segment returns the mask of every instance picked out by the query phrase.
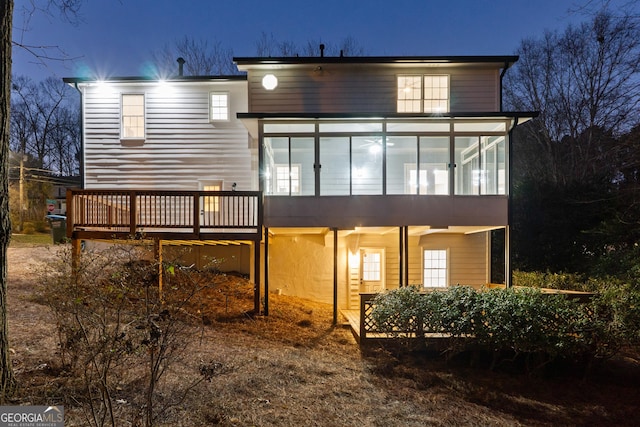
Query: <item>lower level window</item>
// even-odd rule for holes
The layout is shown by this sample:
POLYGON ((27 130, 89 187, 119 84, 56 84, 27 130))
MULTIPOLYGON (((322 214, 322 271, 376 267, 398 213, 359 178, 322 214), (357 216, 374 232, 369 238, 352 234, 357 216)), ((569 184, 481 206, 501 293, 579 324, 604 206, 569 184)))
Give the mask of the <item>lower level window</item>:
POLYGON ((424 287, 447 287, 447 250, 424 250, 423 257, 424 262, 423 279, 424 287))

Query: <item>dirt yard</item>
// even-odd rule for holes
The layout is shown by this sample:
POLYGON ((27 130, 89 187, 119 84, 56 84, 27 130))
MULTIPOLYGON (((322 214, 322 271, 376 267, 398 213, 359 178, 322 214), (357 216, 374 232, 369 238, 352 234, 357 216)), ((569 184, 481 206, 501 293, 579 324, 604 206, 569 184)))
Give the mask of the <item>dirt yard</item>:
MULTIPOLYGON (((331 327, 332 310, 329 306, 277 295, 270 297, 270 317, 242 315, 247 307, 252 307, 250 284, 245 283, 246 292, 237 292, 235 298, 218 299, 219 307, 185 350, 181 363, 174 367, 160 396, 169 400, 171 389, 198 378, 198 370, 204 363, 215 371, 211 380, 196 384, 186 399, 171 407, 156 425, 169 426, 459 426, 546 426, 569 425, 628 426, 637 425, 637 409, 640 402, 640 364, 636 358, 622 357, 603 366, 585 380, 569 367, 564 371, 531 376, 505 369, 495 372, 480 367, 472 368, 464 361, 445 362, 442 358, 423 354, 403 356, 381 349, 361 352, 347 327, 331 327)), ((14 368, 20 388, 12 403, 42 405, 65 404, 66 426, 88 425, 81 410, 74 405, 61 364, 56 328, 51 313, 40 301, 42 270, 54 267, 61 246, 9 247, 9 329, 14 368)), ((123 387, 114 398, 121 409, 118 425, 138 425, 132 403, 135 391, 123 387)))

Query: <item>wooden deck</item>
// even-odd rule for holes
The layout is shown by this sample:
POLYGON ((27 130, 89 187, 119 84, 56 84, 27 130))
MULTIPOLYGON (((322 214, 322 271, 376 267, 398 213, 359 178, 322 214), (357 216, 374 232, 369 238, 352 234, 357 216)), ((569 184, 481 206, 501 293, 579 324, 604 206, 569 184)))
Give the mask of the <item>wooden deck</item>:
POLYGON ((360 342, 360 312, 357 310, 341 310, 342 315, 347 321, 357 342, 360 342))
POLYGON ((67 194, 67 237, 74 239, 107 239, 146 238, 168 240, 195 240, 258 241, 262 239, 263 208, 261 192, 210 191, 96 190, 84 190, 68 189, 67 194))

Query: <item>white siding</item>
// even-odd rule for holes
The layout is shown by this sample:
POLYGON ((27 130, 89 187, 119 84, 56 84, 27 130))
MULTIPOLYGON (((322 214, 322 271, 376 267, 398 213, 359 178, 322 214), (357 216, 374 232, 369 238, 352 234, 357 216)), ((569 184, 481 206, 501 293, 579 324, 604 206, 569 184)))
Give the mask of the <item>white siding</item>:
POLYGON ((252 156, 257 156, 257 150, 250 150, 247 130, 236 117, 236 113, 247 111, 247 83, 242 81, 190 82, 173 82, 164 87, 146 82, 133 81, 121 83, 110 82, 104 88, 93 85, 84 87, 85 186, 89 189, 109 188, 123 189, 200 190, 200 180, 224 180, 224 190, 230 190, 232 184, 236 181, 238 191, 257 190, 257 177, 251 172, 252 156), (120 99, 122 93, 144 93, 146 108, 146 138, 142 141, 120 140, 120 99), (213 91, 230 92, 231 116, 229 122, 209 122, 209 93, 213 91))

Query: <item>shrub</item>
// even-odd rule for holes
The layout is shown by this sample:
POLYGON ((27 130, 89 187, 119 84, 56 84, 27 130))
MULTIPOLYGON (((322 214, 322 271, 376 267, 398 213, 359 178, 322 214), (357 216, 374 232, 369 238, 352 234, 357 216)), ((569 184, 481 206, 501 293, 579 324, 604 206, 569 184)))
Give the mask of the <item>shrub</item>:
POLYGON ((530 288, 491 289, 478 292, 468 287, 458 286, 424 294, 413 288, 402 288, 381 294, 376 297, 371 315, 380 331, 403 337, 411 336, 424 337, 424 332, 438 332, 450 335, 449 351, 458 349, 463 341, 474 341, 479 347, 494 353, 494 366, 500 356, 513 358, 523 354, 536 356, 536 367, 558 358, 571 359, 586 357, 593 360, 611 357, 623 348, 640 345, 640 292, 632 286, 612 283, 594 296, 590 302, 582 304, 562 294, 543 293, 540 289, 530 288))

